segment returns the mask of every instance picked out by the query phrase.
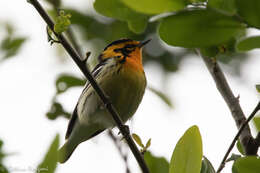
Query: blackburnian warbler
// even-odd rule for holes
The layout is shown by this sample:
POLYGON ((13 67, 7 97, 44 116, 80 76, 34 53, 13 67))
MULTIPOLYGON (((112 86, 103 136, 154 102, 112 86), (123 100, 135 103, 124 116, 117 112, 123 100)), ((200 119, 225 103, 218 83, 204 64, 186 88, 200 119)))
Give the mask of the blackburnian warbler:
MULTIPOLYGON (((142 42, 136 41, 129 39, 120 39, 109 44, 99 56, 99 64, 93 69, 92 73, 100 87, 103 89, 120 116, 123 122, 125 122, 130 118, 131 118, 136 111, 143 97, 146 85, 146 79, 142 63, 142 47, 150 41, 149 40, 142 42)), ((108 128, 114 127, 115 125, 114 121, 111 116, 105 108, 102 102, 90 84, 86 83, 85 87, 81 95, 75 108, 69 123, 66 135, 66 141, 59 151, 59 162, 63 163, 67 161, 77 146, 81 143, 97 135, 108 128)))

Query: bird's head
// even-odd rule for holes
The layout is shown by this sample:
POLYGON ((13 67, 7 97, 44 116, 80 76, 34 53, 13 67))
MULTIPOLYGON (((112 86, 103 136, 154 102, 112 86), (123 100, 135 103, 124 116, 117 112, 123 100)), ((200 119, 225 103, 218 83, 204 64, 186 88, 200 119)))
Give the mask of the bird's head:
POLYGON ((151 40, 149 40, 142 42, 129 39, 119 39, 121 40, 117 40, 111 43, 107 46, 105 48, 101 55, 99 56, 99 60, 102 61, 103 61, 110 58, 114 58, 117 62, 124 63, 127 61, 134 61, 137 63, 141 63, 142 65, 142 50, 143 46, 149 42, 151 40))

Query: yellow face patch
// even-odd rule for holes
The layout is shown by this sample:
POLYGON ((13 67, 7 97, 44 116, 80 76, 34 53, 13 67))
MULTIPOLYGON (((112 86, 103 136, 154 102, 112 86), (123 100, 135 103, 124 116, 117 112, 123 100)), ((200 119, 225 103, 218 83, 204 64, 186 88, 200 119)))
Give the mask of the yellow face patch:
POLYGON ((120 40, 115 42, 114 42, 107 46, 102 53, 99 58, 100 58, 100 61, 105 61, 106 59, 113 58, 119 63, 124 65, 126 69, 127 68, 132 68, 138 71, 143 71, 142 62, 142 48, 140 47, 140 43, 142 42, 130 40, 120 40))
POLYGON ((107 58, 111 58, 118 57, 118 61, 119 60, 125 56, 130 56, 133 52, 137 51, 141 51, 140 50, 137 46, 141 43, 138 41, 127 41, 125 42, 120 43, 116 44, 113 44, 107 47, 106 47, 101 56, 101 60, 103 60, 107 58))

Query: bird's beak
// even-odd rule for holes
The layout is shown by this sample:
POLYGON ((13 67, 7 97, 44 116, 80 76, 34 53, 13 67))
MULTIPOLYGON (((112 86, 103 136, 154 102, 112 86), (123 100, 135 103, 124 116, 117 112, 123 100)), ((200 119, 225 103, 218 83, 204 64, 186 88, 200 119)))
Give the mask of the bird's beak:
POLYGON ((141 41, 138 45, 138 47, 141 48, 149 42, 152 40, 150 39, 147 40, 142 42, 141 41))

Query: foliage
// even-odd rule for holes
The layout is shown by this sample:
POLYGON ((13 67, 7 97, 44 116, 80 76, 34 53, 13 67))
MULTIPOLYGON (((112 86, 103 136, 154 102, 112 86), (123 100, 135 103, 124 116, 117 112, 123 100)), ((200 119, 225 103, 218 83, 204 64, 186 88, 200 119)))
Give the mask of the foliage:
POLYGON ((0 25, 5 26, 3 27, 5 30, 5 34, 3 38, 3 39, 0 40, 0 62, 9 58, 13 57, 19 52, 26 40, 26 37, 22 36, 18 36, 13 32, 15 31, 14 26, 9 23, 1 23, 1 21, 0 20, 0 25))
POLYGON ((36 173, 38 172, 42 172, 53 173, 55 172, 57 166, 58 156, 59 139, 59 135, 57 134, 51 144, 43 160, 39 165, 37 169, 36 173))
POLYGON ((60 12, 59 10, 59 15, 56 19, 56 22, 54 26, 54 31, 59 34, 60 34, 68 29, 69 25, 71 24, 70 20, 71 16, 70 14, 65 14, 65 13, 62 9, 60 12))
POLYGON ((163 102, 164 100, 164 104, 165 102, 171 109, 173 106, 171 99, 166 95, 166 94, 161 91, 154 89, 156 88, 150 87, 148 85, 148 89, 158 96, 159 97, 160 97, 163 102))
POLYGON ((246 156, 248 157, 243 157, 236 160, 233 165, 232 169, 232 173, 258 173, 260 169, 260 159, 258 157, 254 156, 246 156))
POLYGON ((200 173, 215 173, 216 172, 214 168, 208 159, 204 156, 202 162, 201 170, 200 173))
POLYGON ((159 27, 159 34, 161 38, 165 42, 170 45, 183 47, 190 48, 201 48, 220 45, 227 42, 232 38, 240 34, 246 27, 238 21, 229 16, 217 12, 212 10, 204 9, 195 9, 197 10, 183 11, 179 12, 175 14, 162 19, 161 23, 159 27))
POLYGON ((130 30, 138 34, 144 32, 145 29, 147 25, 148 20, 148 16, 140 13, 138 13, 133 10, 129 8, 119 0, 108 0, 110 1, 104 0, 96 0, 94 3, 94 7, 96 11, 108 17, 111 17, 122 21, 126 21, 130 30))
POLYGON ((236 144, 236 146, 239 152, 243 155, 245 155, 245 152, 243 147, 239 139, 236 144))
POLYGON ((0 172, 3 173, 8 173, 9 172, 6 167, 3 163, 3 161, 6 155, 3 150, 2 148, 4 143, 2 142, 4 141, 0 140, 0 172))
MULTIPOLYGON (((180 64, 188 55, 193 54, 192 49, 199 48, 202 54, 208 56, 227 64, 233 60, 240 58, 240 63, 247 58, 240 52, 247 52, 260 47, 260 36, 247 36, 246 34, 249 28, 260 29, 260 19, 259 15, 260 7, 260 0, 254 0, 247 1, 243 0, 165 0, 151 2, 148 0, 95 0, 93 5, 95 10, 99 15, 87 14, 71 8, 65 8, 57 15, 57 9, 62 6, 61 0, 46 0, 53 8, 51 12, 54 16, 56 23, 54 28, 57 33, 66 32, 69 26, 77 27, 80 36, 85 44, 87 42, 100 52, 104 46, 114 40, 125 37, 139 40, 143 40, 152 37, 154 41, 144 49, 144 65, 152 63, 158 65, 165 74, 176 72, 180 64), (173 47, 179 47, 177 51, 173 52, 173 47), (104 15, 106 18, 98 16, 104 15), (164 46, 165 43, 168 47, 164 46)), ((187 173, 215 173, 214 168, 210 162, 205 156, 202 160, 202 141, 200 132, 197 126, 193 126, 185 132, 176 145, 172 155, 170 163, 163 157, 156 157, 147 149, 151 144, 151 138, 144 145, 139 135, 133 134, 135 141, 141 148, 151 173, 187 173)), ((69 89, 75 87, 81 87, 85 84, 86 80, 80 78, 69 74, 61 74, 56 81, 56 92, 52 100, 51 109, 45 114, 49 119, 53 120, 60 117, 70 118, 70 113, 64 109, 62 103, 58 102, 56 97, 62 94, 66 94, 69 89)), ((0 41, 1 61, 14 56, 20 51, 27 38, 23 36, 15 36, 13 27, 9 24, 5 23, 5 35, 0 41)), ((233 161, 232 173, 248 172, 252 173, 257 172, 260 168, 259 158, 251 156, 240 157, 240 155, 234 155, 228 160, 233 161)), ((55 172, 57 164, 56 159, 59 142, 58 134, 53 141, 45 157, 38 168, 44 168, 48 167, 48 172, 55 172)), ((158 96, 170 107, 172 107, 172 103, 166 93, 150 87, 148 88, 158 96)), ((0 169, 5 168, 2 165, 2 159, 4 155, 1 150, 2 144, 0 141, 0 169)), ((254 123, 258 131, 260 128, 259 117, 254 117, 254 123)), ((238 140, 237 145, 239 151, 243 156, 245 154, 240 142, 238 140)), ((260 86, 256 85, 257 91, 260 92, 260 86)), ((93 62, 88 62, 95 64, 96 58, 93 62)))
POLYGON ((147 150, 151 145, 151 138, 147 141, 145 145, 143 143, 141 139, 137 134, 133 133, 132 136, 135 141, 142 149, 141 148, 141 153, 145 153, 147 150))
POLYGON ((238 42, 236 46, 239 52, 240 51, 247 51, 258 48, 260 47, 260 36, 251 36, 253 37, 248 37, 243 39, 238 42))
MULTIPOLYGON (((246 32, 249 26, 259 28, 259 21, 257 17, 258 2, 254 1, 247 3, 241 0, 211 0, 207 1, 203 0, 178 0, 174 1, 168 0, 150 2, 146 0, 142 1, 114 0, 95 0, 94 4, 94 8, 98 13, 111 19, 107 22, 100 22, 99 17, 81 13, 74 9, 65 9, 66 12, 72 15, 71 23, 78 26, 84 39, 98 49, 100 49, 110 42, 123 37, 141 40, 152 36, 157 41, 161 40, 171 46, 186 48, 181 50, 179 54, 173 53, 170 48, 166 48, 160 44, 155 44, 151 43, 144 51, 144 65, 154 62, 160 65, 165 72, 176 72, 180 63, 187 55, 192 54, 191 48, 200 48, 203 55, 213 57, 222 62, 229 63, 232 59, 240 57, 240 63, 245 59, 245 54, 240 53, 259 48, 259 36, 251 37, 246 37, 246 32), (90 40, 99 39, 104 41, 104 45, 100 46, 90 40), (152 52, 155 48, 158 52, 152 52)), ((163 158, 156 157, 146 150, 150 145, 150 140, 144 145, 139 135, 133 134, 134 141, 145 151, 145 159, 152 172, 163 172, 178 173, 183 173, 187 172, 192 173, 215 173, 213 166, 205 156, 202 160, 202 143, 200 133, 196 125, 186 131, 175 147, 170 164, 163 158)), ((85 80, 79 78, 68 74, 64 74, 59 76, 56 82, 56 96, 64 93, 70 88, 84 85, 85 80)), ((166 94, 149 86, 149 89, 161 98, 168 106, 172 107, 171 101, 166 94)), ((56 117, 63 114, 67 114, 60 103, 52 102, 56 107, 52 117, 56 117)), ((239 162, 240 156, 233 154, 228 161, 234 161, 233 171, 241 169, 239 162)), ((237 147, 242 154, 244 154, 243 148, 238 140, 237 147)))
POLYGON ((253 122, 258 132, 260 131, 260 116, 257 116, 253 118, 253 122))
POLYGON ((176 145, 172 155, 171 161, 170 162, 169 173, 199 173, 201 169, 202 157, 202 143, 201 136, 199 130, 197 126, 193 126, 188 129, 180 139, 176 145))
POLYGON ((145 160, 151 173, 168 173, 169 167, 169 162, 165 159, 167 158, 162 157, 158 157, 152 154, 151 152, 147 151, 146 153, 145 151, 144 158, 145 160))

